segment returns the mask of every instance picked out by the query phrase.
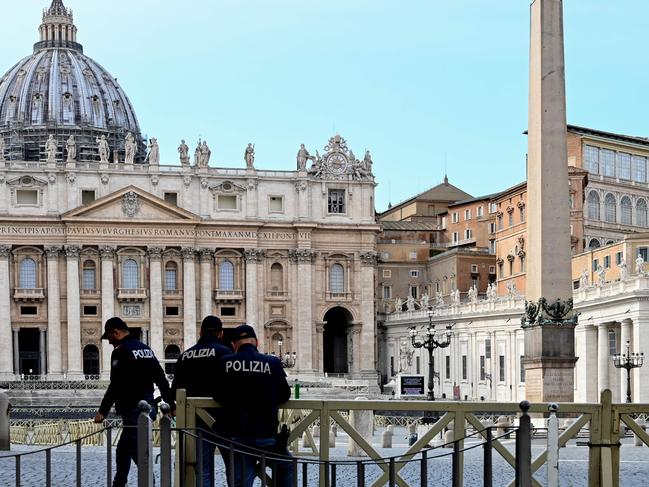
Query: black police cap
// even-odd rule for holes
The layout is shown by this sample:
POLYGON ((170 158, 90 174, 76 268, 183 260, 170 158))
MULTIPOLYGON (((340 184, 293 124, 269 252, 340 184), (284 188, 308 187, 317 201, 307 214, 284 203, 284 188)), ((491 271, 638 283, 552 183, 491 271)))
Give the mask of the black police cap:
POLYGON ((219 332, 223 329, 223 325, 221 320, 217 317, 212 315, 208 315, 202 320, 201 329, 202 332, 219 332))
POLYGON ((121 330, 130 331, 127 325, 121 318, 117 317, 112 317, 106 321, 103 334, 101 339, 108 339, 108 334, 115 330, 121 330))
POLYGON ((235 328, 232 340, 236 341, 248 338, 257 338, 254 328, 246 323, 235 328))

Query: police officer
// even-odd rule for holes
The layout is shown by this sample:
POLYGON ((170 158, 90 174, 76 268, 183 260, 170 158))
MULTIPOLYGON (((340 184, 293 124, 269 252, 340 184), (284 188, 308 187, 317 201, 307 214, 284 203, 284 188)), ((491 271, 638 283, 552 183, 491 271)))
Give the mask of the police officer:
MULTIPOLYGON (((259 460, 259 450, 264 450, 273 455, 289 456, 286 446, 278 444, 278 405, 290 399, 290 389, 280 360, 276 357, 259 353, 257 349, 257 339, 254 329, 248 325, 241 325, 235 329, 233 340, 235 353, 223 357, 220 362, 215 384, 214 399, 223 406, 223 432, 236 443, 249 446, 255 449, 252 455, 242 454, 234 454, 235 478, 227 480, 230 487, 252 487, 255 476, 255 468, 259 460)), ((273 484, 279 487, 293 486, 293 473, 291 461, 268 461, 269 467, 274 464, 276 477, 273 484)), ((225 470, 229 477, 229 468, 225 470)))
MULTIPOLYGON (((174 395, 178 389, 186 389, 188 397, 212 397, 213 386, 207 378, 212 377, 216 372, 219 362, 222 357, 231 353, 230 349, 221 344, 223 329, 221 320, 215 316, 206 316, 202 321, 199 340, 197 344, 187 350, 180 355, 176 364, 172 386, 172 391, 174 395)), ((215 443, 219 441, 217 437, 206 435, 206 439, 203 443, 202 449, 203 459, 203 468, 202 477, 198 484, 204 487, 214 487, 214 459, 215 443)), ((213 409, 208 411, 216 421, 214 427, 218 433, 220 424, 217 410, 213 409)), ((196 422, 198 428, 209 431, 209 426, 197 417, 196 422)))
POLYGON ((148 346, 135 339, 130 333, 127 324, 120 318, 114 317, 107 320, 102 338, 108 340, 114 347, 111 357, 110 383, 94 419, 95 423, 102 423, 114 404, 116 412, 122 417, 124 427, 116 449, 116 471, 112 487, 126 487, 131 459, 137 464, 137 419, 139 414, 138 403, 143 400, 152 405, 151 418, 156 418, 153 393, 155 383, 160 390, 163 399, 174 409, 173 397, 165 374, 153 352, 148 346))

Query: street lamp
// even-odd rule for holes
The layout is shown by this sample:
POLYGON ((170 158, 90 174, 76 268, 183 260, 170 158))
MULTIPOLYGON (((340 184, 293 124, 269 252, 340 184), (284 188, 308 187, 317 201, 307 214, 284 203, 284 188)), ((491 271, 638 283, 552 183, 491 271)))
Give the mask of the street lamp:
POLYGON ((631 404, 631 392, 630 373, 631 369, 642 367, 644 359, 644 353, 630 353, 630 341, 626 340, 626 346, 627 350, 626 354, 620 354, 618 353, 613 355, 613 360, 615 367, 620 369, 623 368, 627 370, 627 393, 626 402, 631 404))
POLYGON ((435 376, 433 354, 434 350, 438 348, 445 348, 449 346, 451 341, 452 333, 450 324, 446 326, 446 331, 441 333, 436 332, 435 327, 432 321, 433 313, 432 307, 429 307, 427 312, 429 319, 429 324, 423 336, 419 335, 414 326, 409 329, 409 334, 411 338, 411 343, 414 348, 424 348, 428 351, 429 357, 428 400, 434 401, 434 378, 435 376))
POLYGON ((284 355, 282 352, 283 340, 279 338, 278 342, 279 352, 279 358, 281 363, 284 368, 291 368, 295 366, 297 356, 296 352, 291 353, 287 351, 284 355))

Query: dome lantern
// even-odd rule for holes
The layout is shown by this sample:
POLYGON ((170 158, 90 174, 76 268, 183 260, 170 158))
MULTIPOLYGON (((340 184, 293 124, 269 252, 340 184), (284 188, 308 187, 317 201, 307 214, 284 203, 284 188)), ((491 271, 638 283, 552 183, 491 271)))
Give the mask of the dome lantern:
POLYGON ((74 23, 73 14, 72 10, 65 7, 62 0, 53 0, 49 8, 43 11, 42 23, 39 28, 40 40, 34 46, 34 51, 56 47, 63 47, 78 50, 82 52, 82 46, 76 42, 77 33, 77 29, 74 23))

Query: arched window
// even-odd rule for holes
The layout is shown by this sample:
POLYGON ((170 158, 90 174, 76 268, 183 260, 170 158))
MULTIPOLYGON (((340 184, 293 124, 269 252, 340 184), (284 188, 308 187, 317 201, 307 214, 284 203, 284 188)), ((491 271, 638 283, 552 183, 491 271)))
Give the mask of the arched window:
POLYGON ((600 220, 600 200, 599 196, 595 191, 591 191, 588 196, 588 218, 594 220, 600 220))
POLYGON ((177 290, 177 264, 173 261, 168 261, 165 266, 165 290, 177 290))
POLYGON ((99 367, 99 352, 98 347, 92 344, 84 346, 83 353, 83 372, 87 379, 93 376, 98 376, 100 372, 99 367))
POLYGON ((632 204, 630 198, 625 195, 621 200, 620 206, 621 208, 621 223, 623 224, 632 225, 632 204))
POLYGON ((19 282, 19 287, 27 289, 35 289, 37 286, 36 263, 32 258, 26 258, 21 261, 20 265, 19 282))
POLYGON ((221 290, 234 290, 234 265, 230 261, 226 260, 221 263, 219 273, 219 286, 221 290))
POLYGON ((332 264, 330 272, 330 293, 345 293, 345 282, 344 269, 341 264, 332 264))
POLYGON ((270 278, 271 291, 283 291, 283 269, 282 265, 278 263, 274 263, 271 267, 271 280, 270 278))
POLYGON ((616 223, 616 201, 614 196, 610 193, 606 195, 604 204, 605 206, 605 221, 607 222, 616 223))
POLYGON ((642 227, 647 227, 647 202, 643 199, 639 199, 636 204, 636 225, 642 227))
POLYGON ((168 374, 173 375, 175 372, 176 361, 180 355, 180 348, 176 345, 172 344, 165 347, 165 361, 169 360, 171 362, 165 362, 165 373, 168 374))
POLYGON ((126 259, 122 265, 122 288, 127 289, 134 289, 139 288, 139 270, 138 263, 133 259, 126 259))
POLYGON ((595 239, 591 239, 588 246, 589 249, 595 249, 600 247, 600 244, 599 240, 595 239))
POLYGON ((84 290, 96 290, 96 263, 92 260, 86 260, 83 264, 83 279, 82 285, 84 290))

